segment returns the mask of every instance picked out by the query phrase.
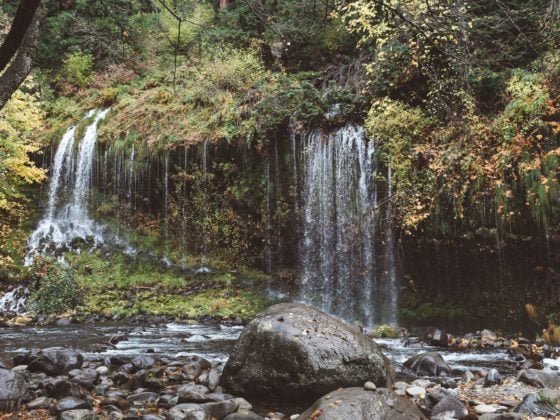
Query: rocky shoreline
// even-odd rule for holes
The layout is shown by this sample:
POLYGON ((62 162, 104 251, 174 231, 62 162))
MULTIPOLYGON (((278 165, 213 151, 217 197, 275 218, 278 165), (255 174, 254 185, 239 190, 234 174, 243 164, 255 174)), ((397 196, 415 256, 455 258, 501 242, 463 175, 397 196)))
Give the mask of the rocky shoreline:
MULTIPOLYGON (((422 352, 402 364, 407 376, 394 375, 393 368, 376 344, 356 327, 308 306, 293 304, 281 304, 271 307, 248 324, 241 335, 226 364, 187 354, 173 358, 147 352, 127 357, 99 353, 99 358, 86 360, 80 350, 67 348, 37 349, 20 353, 13 358, 11 366, 0 366, 0 414, 0 418, 37 419, 42 418, 77 419, 224 419, 228 420, 285 419, 365 419, 376 418, 491 419, 554 418, 560 415, 560 360, 555 350, 541 342, 531 342, 522 338, 504 339, 488 330, 469 336, 456 338, 437 330, 423 341, 432 346, 464 348, 474 352, 480 347, 507 348, 514 358, 516 374, 500 372, 492 368, 457 374, 437 351, 422 352), (272 400, 283 412, 269 412, 250 403, 264 399, 272 400)), ((409 346, 423 346, 420 341, 409 346)))

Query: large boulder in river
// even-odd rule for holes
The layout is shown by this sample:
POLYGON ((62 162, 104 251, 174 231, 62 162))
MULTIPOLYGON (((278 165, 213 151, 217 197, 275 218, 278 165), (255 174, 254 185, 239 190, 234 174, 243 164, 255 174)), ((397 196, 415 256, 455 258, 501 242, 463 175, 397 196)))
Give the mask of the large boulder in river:
POLYGON ((313 405, 297 418, 297 420, 338 420, 342 419, 365 420, 375 419, 384 420, 405 420, 424 419, 426 418, 415 404, 410 400, 390 392, 386 389, 380 388, 373 391, 366 390, 362 388, 354 387, 334 391, 317 400, 313 405))
POLYGON ((27 383, 24 377, 21 373, 11 371, 6 369, 0 368, 0 413, 5 412, 16 411, 20 403, 26 393, 28 388, 27 383))
POLYGON ((262 396, 278 399, 307 400, 318 397, 337 388, 362 385, 367 381, 373 382, 378 386, 388 386, 392 383, 394 374, 391 366, 376 344, 356 327, 350 325, 337 317, 326 314, 315 308, 300 304, 286 303, 272 306, 262 313, 249 323, 241 335, 224 369, 220 383, 235 394, 262 396))
POLYGON ((404 362, 404 366, 408 368, 417 375, 422 376, 430 376, 435 377, 444 376, 446 377, 451 376, 451 369, 440 354, 436 352, 428 352, 419 354, 404 362))

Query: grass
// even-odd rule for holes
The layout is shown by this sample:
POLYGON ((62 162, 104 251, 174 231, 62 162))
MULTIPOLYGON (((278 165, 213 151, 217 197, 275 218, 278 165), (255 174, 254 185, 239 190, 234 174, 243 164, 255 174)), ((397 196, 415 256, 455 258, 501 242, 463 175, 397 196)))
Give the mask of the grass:
MULTIPOLYGON (((140 314, 151 315, 170 315, 185 318, 199 318, 206 317, 250 319, 266 307, 266 299, 256 288, 246 289, 239 286, 239 281, 246 278, 246 274, 219 271, 215 273, 200 275, 183 273, 177 269, 164 269, 155 262, 136 262, 129 257, 119 254, 104 258, 100 252, 79 254, 66 254, 66 258, 75 270, 84 294, 83 304, 77 308, 80 313, 98 313, 107 316, 131 316, 140 314)), ((257 278, 252 278, 256 283, 261 281, 257 278)))

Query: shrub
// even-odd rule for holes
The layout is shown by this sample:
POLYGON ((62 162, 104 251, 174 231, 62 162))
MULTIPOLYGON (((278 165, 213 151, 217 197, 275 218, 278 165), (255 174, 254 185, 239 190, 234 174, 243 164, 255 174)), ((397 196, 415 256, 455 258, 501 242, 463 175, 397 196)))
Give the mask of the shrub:
POLYGON ((31 269, 31 274, 36 283, 30 297, 31 308, 39 313, 52 314, 60 313, 74 308, 81 302, 81 291, 74 270, 70 267, 57 261, 52 258, 37 258, 34 263, 31 269))
POLYGON ((63 66, 61 74, 65 82, 76 85, 80 87, 84 87, 90 83, 92 79, 91 77, 93 66, 93 58, 90 54, 86 54, 79 51, 67 54, 63 61, 63 66))

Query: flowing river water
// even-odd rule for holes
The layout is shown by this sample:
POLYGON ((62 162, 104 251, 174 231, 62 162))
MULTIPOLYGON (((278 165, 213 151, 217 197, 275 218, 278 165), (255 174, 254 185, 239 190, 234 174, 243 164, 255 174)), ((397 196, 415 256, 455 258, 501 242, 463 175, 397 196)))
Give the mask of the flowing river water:
MULTIPOLYGON (((0 328, 0 361, 10 366, 12 357, 25 350, 53 347, 77 347, 84 351, 85 358, 89 360, 100 360, 109 355, 134 356, 140 354, 150 354, 171 359, 193 354, 201 356, 210 361, 226 362, 229 354, 244 327, 218 324, 192 324, 164 323, 140 325, 129 322, 108 322, 91 324, 73 324, 61 326, 43 326, 0 328), (114 346, 104 347, 112 336, 121 336, 126 338, 114 346)), ((480 369, 496 368, 503 374, 514 373, 514 361, 505 349, 471 349, 467 350, 434 348, 429 346, 411 345, 406 346, 401 339, 374 339, 382 348, 385 355, 393 362, 398 376, 404 377, 406 375, 402 367, 404 361, 419 353, 427 351, 439 351, 458 377, 467 369, 474 371, 480 369)))

